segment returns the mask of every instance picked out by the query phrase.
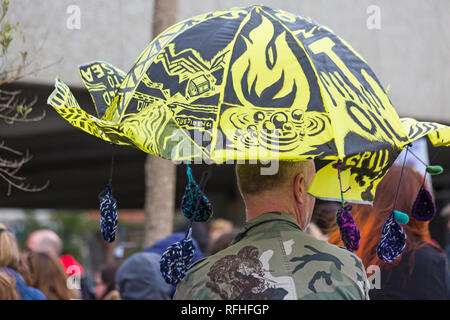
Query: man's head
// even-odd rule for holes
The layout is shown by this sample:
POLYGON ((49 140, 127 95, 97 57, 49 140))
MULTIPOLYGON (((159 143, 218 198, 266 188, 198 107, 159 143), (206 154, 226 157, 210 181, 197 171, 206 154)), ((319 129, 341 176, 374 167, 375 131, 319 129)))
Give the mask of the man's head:
POLYGON ((161 255, 151 252, 140 252, 132 255, 123 262, 116 273, 115 279, 118 286, 120 295, 123 300, 171 300, 171 286, 165 282, 160 270, 160 265, 161 255))
POLYGON ((62 242, 60 238, 56 233, 51 230, 46 229, 43 229, 32 232, 29 236, 26 244, 29 251, 36 252, 44 252, 53 254, 57 256, 61 255, 62 247, 62 242))
POLYGON ((443 208, 440 214, 445 220, 447 223, 447 231, 450 232, 450 203, 443 208))
POLYGON ((302 229, 306 228, 310 221, 315 202, 315 198, 306 192, 307 191, 315 175, 315 167, 314 163, 311 159, 310 161, 280 161, 277 173, 273 175, 261 175, 261 168, 269 166, 260 164, 236 164, 236 172, 239 189, 246 204, 247 214, 249 219, 265 212, 274 211, 281 211, 286 212, 294 216, 302 229))

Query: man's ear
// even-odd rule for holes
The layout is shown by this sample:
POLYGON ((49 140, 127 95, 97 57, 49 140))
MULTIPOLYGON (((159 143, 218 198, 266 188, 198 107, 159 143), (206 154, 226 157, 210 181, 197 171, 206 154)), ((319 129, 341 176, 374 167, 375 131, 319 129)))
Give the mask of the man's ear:
POLYGON ((304 193, 306 192, 305 187, 305 178, 303 174, 301 173, 299 173, 294 179, 294 195, 295 199, 299 204, 303 204, 304 202, 304 193))

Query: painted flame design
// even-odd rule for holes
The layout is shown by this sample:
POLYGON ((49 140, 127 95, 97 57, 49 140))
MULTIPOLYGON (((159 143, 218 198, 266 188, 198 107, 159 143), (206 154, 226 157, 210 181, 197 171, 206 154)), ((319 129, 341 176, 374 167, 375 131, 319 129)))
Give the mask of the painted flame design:
POLYGON ((262 22, 250 32, 248 38, 243 35, 241 35, 246 45, 247 49, 232 65, 231 70, 236 95, 242 104, 258 107, 289 107, 293 106, 305 110, 310 98, 310 90, 306 76, 297 58, 287 43, 286 35, 286 31, 276 34, 274 26, 265 16, 261 16, 262 22))

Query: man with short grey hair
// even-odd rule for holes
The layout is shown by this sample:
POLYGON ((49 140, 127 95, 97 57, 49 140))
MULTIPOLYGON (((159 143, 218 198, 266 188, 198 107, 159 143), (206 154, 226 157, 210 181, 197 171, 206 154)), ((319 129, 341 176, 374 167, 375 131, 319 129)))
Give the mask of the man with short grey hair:
POLYGON ((261 169, 265 166, 258 164, 237 164, 236 169, 239 189, 245 203, 247 222, 229 247, 192 265, 184 278, 177 287, 174 299, 230 299, 234 300, 269 299, 368 299, 368 283, 365 271, 360 259, 355 255, 347 250, 317 239, 303 232, 311 220, 315 199, 307 191, 315 175, 314 161, 294 162, 283 161, 279 163, 279 171, 274 175, 261 175, 261 169))
POLYGON ((55 255, 56 257, 60 256, 62 249, 62 242, 60 238, 54 231, 47 229, 41 229, 33 232, 29 235, 26 243, 27 249, 33 252, 43 252, 55 255))
POLYGON ((68 276, 80 276, 80 288, 73 288, 73 291, 77 297, 81 297, 87 300, 93 298, 90 282, 82 267, 71 254, 66 254, 62 257, 61 255, 63 248, 63 243, 60 237, 53 231, 49 229, 40 229, 31 233, 28 237, 26 243, 27 250, 33 252, 47 253, 59 258, 68 276))

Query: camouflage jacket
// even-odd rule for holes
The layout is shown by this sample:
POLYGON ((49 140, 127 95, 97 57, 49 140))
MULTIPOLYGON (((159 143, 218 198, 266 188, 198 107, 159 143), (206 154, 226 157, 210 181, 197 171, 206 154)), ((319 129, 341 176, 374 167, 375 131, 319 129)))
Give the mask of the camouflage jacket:
POLYGON ((356 255, 344 249, 321 240, 316 239, 302 231, 292 216, 286 213, 270 212, 259 216, 247 222, 229 247, 212 256, 200 260, 190 267, 184 279, 178 284, 174 299, 231 299, 235 300, 266 299, 368 299, 368 283, 365 271, 361 261, 356 255))

